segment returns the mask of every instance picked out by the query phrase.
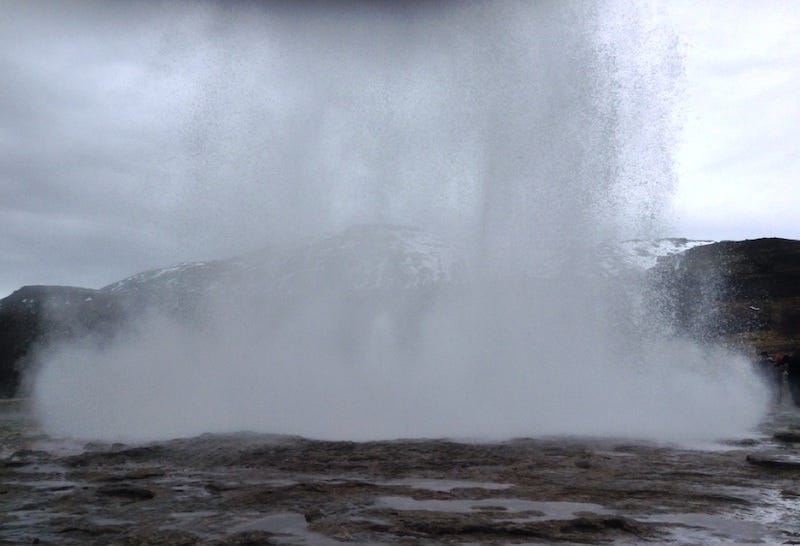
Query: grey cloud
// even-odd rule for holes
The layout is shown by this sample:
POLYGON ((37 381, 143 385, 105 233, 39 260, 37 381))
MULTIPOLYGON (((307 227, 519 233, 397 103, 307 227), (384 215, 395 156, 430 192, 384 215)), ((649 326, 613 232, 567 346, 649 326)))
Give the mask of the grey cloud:
MULTIPOLYGON (((272 24, 256 6, 203 3, 193 5, 90 2, 77 3, 9 3, 2 33, 9 39, 0 55, 4 76, 0 106, 0 193, 0 229, 4 235, 6 287, 42 280, 80 283, 82 268, 86 279, 112 274, 131 273, 157 260, 186 259, 225 251, 232 234, 244 233, 239 249, 264 241, 263 227, 276 231, 281 219, 263 219, 283 203, 290 210, 294 194, 321 190, 302 180, 319 176, 310 169, 297 168, 313 156, 315 114, 311 105, 327 87, 349 83, 323 80, 344 47, 359 49, 369 46, 368 30, 362 25, 349 47, 335 43, 341 32, 326 30, 331 15, 317 8, 320 18, 299 19, 295 10, 282 6, 272 24), (302 57, 322 43, 320 64, 302 57), (295 32, 315 33, 307 40, 297 39, 295 32)), ((342 71, 353 76, 364 67, 356 65, 342 71)))
MULTIPOLYGON (((587 123, 602 107, 572 108, 596 81, 587 75, 584 87, 559 84, 571 81, 582 59, 564 58, 564 51, 583 48, 587 28, 577 25, 568 45, 551 30, 578 12, 597 9, 580 3, 553 17, 547 3, 333 3, 121 3, 99 2, 31 4, 9 3, 10 19, 0 25, 14 45, 4 45, 0 57, 15 75, 6 106, 0 106, 4 132, 19 137, 0 140, 0 223, 22 243, 3 211, 21 211, 64 219, 47 236, 60 242, 65 259, 52 265, 93 276, 86 252, 75 251, 67 261, 66 250, 100 243, 99 256, 113 255, 109 236, 142 249, 114 265, 96 264, 110 274, 130 265, 130 274, 162 257, 168 263, 244 252, 269 240, 307 236, 352 222, 391 221, 458 230, 470 229, 478 220, 484 177, 512 178, 518 186, 527 178, 556 177, 567 189, 575 183, 552 167, 551 154, 581 157, 613 120, 587 123), (540 136, 564 114, 575 134, 556 140, 540 136), (582 131, 592 132, 587 139, 573 138, 582 131), (85 238, 94 229, 104 235, 85 238)), ((658 177, 661 162, 640 171, 658 177)), ((504 202, 518 212, 531 204, 504 202)), ((29 281, 8 271, 9 283, 29 281)))

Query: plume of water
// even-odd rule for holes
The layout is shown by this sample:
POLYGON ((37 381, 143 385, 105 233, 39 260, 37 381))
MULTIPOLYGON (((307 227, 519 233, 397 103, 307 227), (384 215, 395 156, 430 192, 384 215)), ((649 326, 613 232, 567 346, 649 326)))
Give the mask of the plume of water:
POLYGON ((204 23, 186 32, 206 62, 192 110, 177 120, 185 130, 187 177, 177 190, 191 206, 173 206, 180 227, 214 224, 194 242, 210 245, 268 237, 283 244, 363 222, 415 225, 451 241, 464 252, 462 281, 423 292, 374 291, 360 298, 331 268, 305 280, 298 289, 261 300, 230 295, 210 302, 203 324, 188 326, 160 317, 139 321, 132 333, 103 348, 74 345, 47 353, 36 387, 36 401, 45 424, 54 432, 86 436, 147 438, 244 429, 332 438, 459 437, 495 438, 548 434, 612 435, 664 439, 701 439, 738 434, 758 422, 766 397, 741 357, 669 336, 639 307, 641 287, 631 278, 609 278, 598 250, 623 237, 653 235, 673 184, 670 152, 677 127, 674 111, 682 72, 676 41, 640 3, 480 2, 442 5, 242 8, 222 16, 207 6, 196 18, 204 23))

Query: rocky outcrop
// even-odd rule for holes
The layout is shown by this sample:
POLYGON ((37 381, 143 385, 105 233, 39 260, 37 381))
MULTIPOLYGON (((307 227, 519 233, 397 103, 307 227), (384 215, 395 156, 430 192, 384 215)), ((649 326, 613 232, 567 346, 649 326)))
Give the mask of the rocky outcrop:
POLYGON ((59 286, 25 286, 0 301, 0 396, 9 397, 18 394, 24 372, 30 368, 36 349, 48 343, 92 336, 109 338, 121 324, 125 306, 123 297, 101 291, 82 288, 59 286))
POLYGON ((671 317, 674 326, 679 330, 710 341, 723 341, 747 351, 787 352, 800 348, 800 241, 775 238, 766 238, 744 241, 727 241, 696 247, 678 255, 663 257, 649 273, 654 287, 654 305, 671 317))

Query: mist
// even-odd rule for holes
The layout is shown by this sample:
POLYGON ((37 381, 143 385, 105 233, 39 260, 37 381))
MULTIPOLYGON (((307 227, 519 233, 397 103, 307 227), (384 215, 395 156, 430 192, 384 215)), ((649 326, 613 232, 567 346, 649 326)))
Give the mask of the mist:
MULTIPOLYGON (((245 430, 334 439, 441 437, 492 439, 561 434, 700 441, 742 435, 760 421, 768 396, 740 355, 683 339, 643 303, 646 286, 637 276, 609 276, 601 250, 626 237, 657 236, 668 225, 663 215, 675 183, 671 156, 680 123, 681 61, 676 41, 647 4, 635 3, 387 3, 367 6, 358 2, 325 7, 311 3, 221 6, 212 3, 163 9, 172 26, 144 54, 170 99, 158 104, 169 121, 153 131, 165 148, 150 158, 168 176, 157 196, 165 214, 158 229, 176 233, 182 248, 226 257, 271 244, 300 256, 312 241, 359 226, 410 226, 436 238, 458 255, 458 280, 416 290, 390 288, 358 292, 347 275, 325 270, 262 297, 251 297, 252 279, 206 301, 201 319, 185 323, 154 312, 105 345, 87 342, 42 349, 34 396, 38 412, 50 433, 96 438, 145 439, 245 430)), ((368 267, 381 252, 371 245, 350 267, 368 267)), ((386 278, 405 273, 389 268, 386 278)))

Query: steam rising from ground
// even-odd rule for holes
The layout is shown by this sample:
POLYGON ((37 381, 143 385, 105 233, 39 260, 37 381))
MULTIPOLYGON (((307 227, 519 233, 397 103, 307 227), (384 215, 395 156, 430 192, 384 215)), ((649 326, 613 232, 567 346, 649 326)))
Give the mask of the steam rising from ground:
POLYGON ((587 5, 543 3, 463 3, 435 8, 416 3, 402 7, 291 8, 228 14, 209 35, 196 29, 211 45, 210 85, 186 127, 195 183, 181 187, 196 206, 183 212, 183 225, 191 227, 217 206, 215 225, 225 236, 293 241, 360 222, 391 222, 419 226, 453 240, 464 251, 465 281, 426 292, 373 294, 366 305, 333 276, 307 285, 276 307, 233 297, 214 302, 202 323, 190 326, 157 316, 139 322, 128 336, 102 348, 74 345, 48 353, 36 386, 36 400, 45 423, 53 432, 95 437, 151 438, 245 429, 329 438, 462 437, 498 438, 547 434, 613 435, 665 439, 706 439, 738 434, 757 423, 766 395, 737 356, 677 339, 641 306, 641 288, 630 279, 610 281, 601 268, 600 247, 625 236, 653 234, 672 186, 671 149, 677 124, 674 114, 681 64, 673 40, 640 4, 587 5), (214 193, 225 183, 244 192, 214 193))
POLYGON ((609 329, 594 331, 597 319, 550 323, 501 305, 466 309, 460 306, 439 311, 422 326, 426 335, 415 355, 398 349, 390 318, 383 317, 346 349, 329 330, 348 316, 318 306, 302 325, 292 322, 282 325, 282 331, 259 341, 256 330, 236 335, 213 333, 208 337, 154 319, 135 338, 104 351, 73 349, 60 352, 48 362, 39 383, 38 404, 51 431, 84 437, 135 439, 180 437, 214 431, 254 430, 319 438, 359 440, 414 437, 501 438, 555 434, 629 437, 669 441, 705 441, 742 434, 759 417, 764 395, 744 359, 720 350, 703 350, 692 344, 673 341, 641 347, 645 351, 625 355, 607 347, 609 329))

